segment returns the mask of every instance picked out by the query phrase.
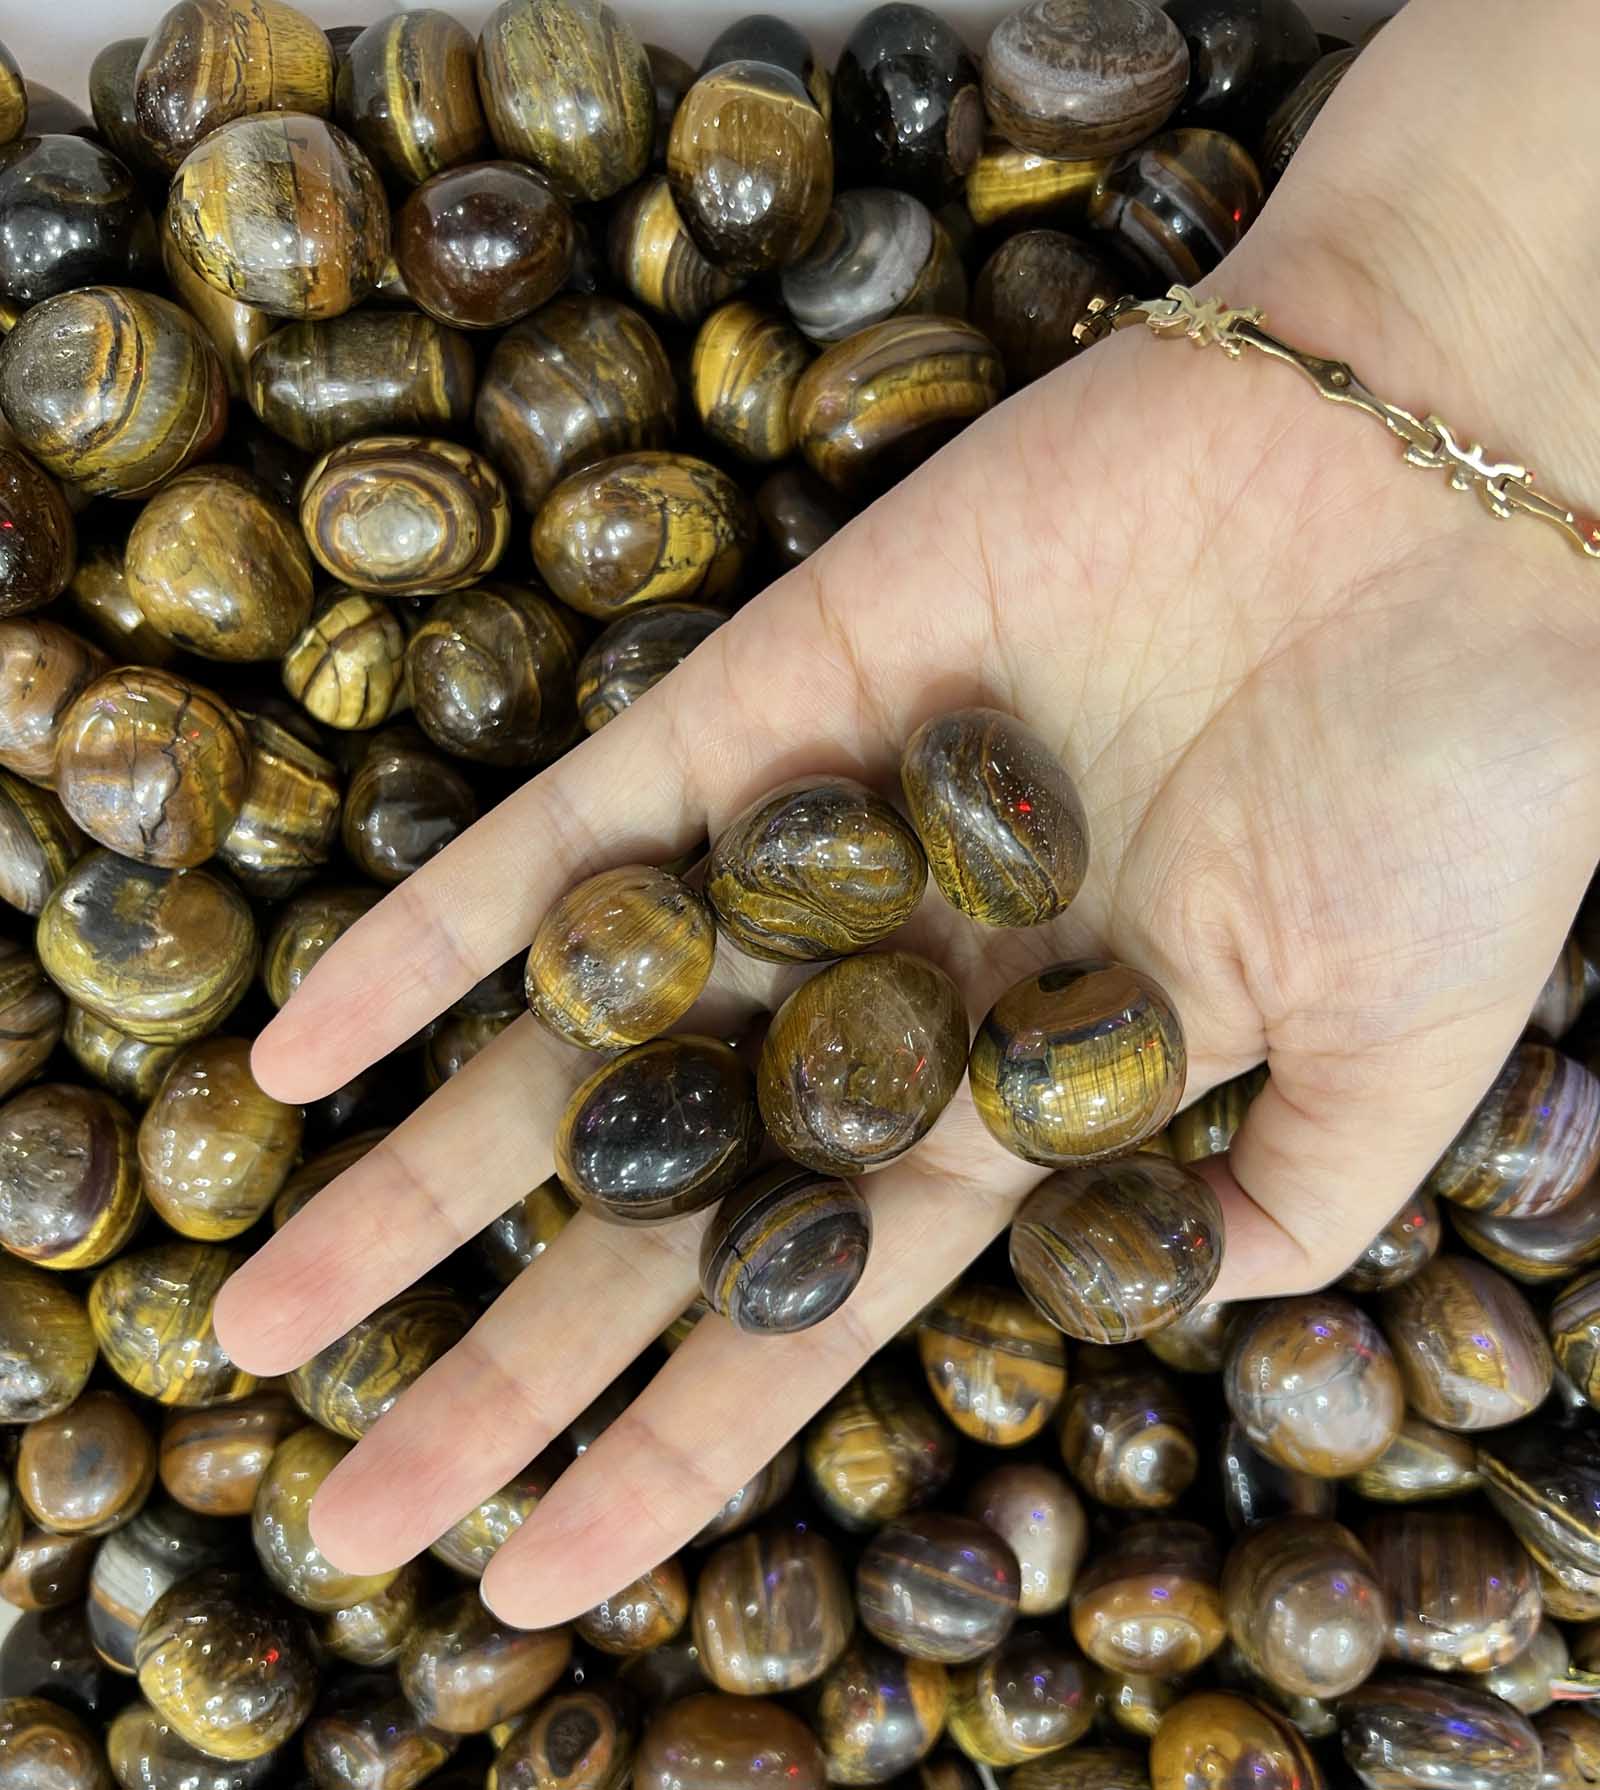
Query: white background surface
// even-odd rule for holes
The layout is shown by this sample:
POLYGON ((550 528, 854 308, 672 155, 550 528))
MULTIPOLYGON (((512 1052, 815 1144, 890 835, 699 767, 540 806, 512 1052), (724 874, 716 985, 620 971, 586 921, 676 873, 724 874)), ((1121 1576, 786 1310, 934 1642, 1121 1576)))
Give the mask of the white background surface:
MULTIPOLYGON (((0 35, 29 76, 84 101, 88 66, 98 48, 113 38, 144 34, 165 11, 172 0, 0 0, 0 35)), ((619 0, 618 9, 633 22, 643 38, 673 48, 695 63, 722 25, 762 7, 762 0, 661 0, 653 6, 619 0)), ((806 25, 819 51, 831 58, 856 20, 871 8, 871 0, 767 0, 764 8, 806 25)), ((1349 35, 1395 9, 1398 0, 1301 0, 1322 29, 1349 35)), ((961 27, 975 53, 980 51, 994 22, 1015 6, 1015 0, 930 0, 935 9, 961 27)), ((323 24, 368 23, 406 5, 402 0, 303 0, 302 6, 323 24)), ((492 9, 493 0, 436 1, 476 29, 492 9)))

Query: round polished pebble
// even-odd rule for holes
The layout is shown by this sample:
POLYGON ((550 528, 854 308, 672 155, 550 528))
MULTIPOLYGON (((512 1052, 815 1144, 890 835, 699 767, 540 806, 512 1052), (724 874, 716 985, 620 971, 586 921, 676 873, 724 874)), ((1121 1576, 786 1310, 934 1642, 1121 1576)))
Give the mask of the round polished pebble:
POLYGON ((680 324, 692 325, 740 290, 744 280, 706 258, 685 227, 665 174, 652 174, 637 182, 613 207, 607 238, 607 259, 614 278, 638 301, 680 324))
POLYGON ((940 1513, 904 1516, 880 1529, 864 1550, 857 1567, 856 1598, 861 1623, 875 1638, 909 1657, 955 1663, 976 1659, 1001 1643, 1015 1622, 1020 1591, 1020 1572, 1015 1555, 1000 1537, 971 1519, 940 1513))
POLYGON ((133 1122, 124 1108, 108 1094, 64 1084, 45 1083, 26 1090, 0 1106, 0 1246, 23 1259, 57 1271, 97 1266, 119 1253, 147 1215, 140 1189, 133 1122))
POLYGON ((1062 1458, 1076 1481, 1095 1501, 1115 1509, 1156 1510, 1174 1506, 1194 1481, 1199 1466, 1199 1452, 1190 1413, 1172 1383, 1157 1373, 1138 1369, 1109 1371, 1085 1378, 1081 1376, 1069 1392, 1062 1412, 1059 1435, 1062 1458))
POLYGON ((612 1222, 654 1223, 706 1208, 732 1189, 748 1173, 759 1144, 759 1129, 749 1074, 730 1047, 714 1039, 680 1034, 635 1047, 604 1064, 574 1091, 559 1122, 555 1142, 556 1169, 564 1188, 581 1206, 612 1222))
POLYGON ((333 1565, 311 1539, 309 1524, 311 1502, 324 1481, 350 1451, 348 1442, 308 1425, 280 1442, 258 1486, 252 1512, 252 1536, 256 1554, 269 1581, 282 1594, 305 1609, 319 1612, 342 1608, 381 1594, 396 1575, 392 1572, 373 1575, 351 1574, 333 1565))
POLYGON ((1321 1518, 1291 1515, 1260 1525, 1238 1540, 1227 1559, 1220 1586, 1230 1634, 1250 1670, 1286 1695, 1329 1699, 1355 1688, 1367 1678, 1381 1657, 1388 1625, 1384 1584, 1357 1538, 1341 1525, 1321 1518))
POLYGON ((99 1272, 89 1290, 88 1309, 94 1335, 106 1364, 134 1391, 161 1404, 198 1408, 230 1403, 256 1390, 256 1378, 233 1365, 216 1338, 212 1312, 218 1291, 243 1257, 216 1245, 174 1241, 122 1256, 99 1272))
POLYGON ((64 1411, 29 1424, 22 1437, 16 1464, 16 1487, 23 1505, 35 1523, 61 1536, 103 1535, 123 1526, 138 1514, 150 1492, 155 1476, 155 1444, 137 1412, 116 1392, 88 1391, 64 1411))
POLYGON ((909 1659, 858 1634, 824 1676, 819 1689, 815 1726, 826 1757, 828 1782, 847 1785, 882 1784, 906 1772, 933 1749, 944 1726, 949 1694, 946 1668, 930 1660, 909 1659))
POLYGON ((249 771, 243 804, 217 854, 246 894, 261 900, 278 900, 294 893, 331 860, 337 838, 342 781, 335 765, 295 733, 264 715, 241 712, 240 717, 250 742, 249 771))
POLYGON ((380 177, 357 144, 336 127, 300 111, 241 118, 212 131, 190 151, 172 178, 165 223, 185 261, 216 290, 273 315, 311 322, 345 313, 374 292, 389 251, 389 212, 380 177))
POLYGON ((100 1550, 100 1538, 92 1536, 62 1536, 32 1525, 24 1530, 0 1579, 0 1601, 24 1611, 56 1610, 82 1602, 91 1571, 100 1550))
POLYGON ((68 816, 93 839, 128 859, 168 868, 193 867, 212 857, 242 807, 248 780, 249 739, 235 711, 209 691, 167 670, 130 666, 107 674, 86 688, 63 717, 57 748, 56 788, 68 816))
POLYGON ((989 1766, 1014 1766, 1071 1746, 1091 1726, 1097 1706, 1090 1675, 1093 1670, 1071 1649, 1039 1629, 1018 1629, 985 1658, 953 1669, 950 1674, 948 1734, 967 1758, 989 1766))
MULTIPOLYGON (((42 785, 53 781, 56 748, 62 719, 80 693, 108 669, 106 654, 67 628, 46 618, 0 619, 0 765, 20 777, 42 785)), ((0 446, 0 476, 4 470, 4 448, 0 446)))
POLYGON ((1207 1530, 1192 1522, 1158 1519, 1129 1525, 1087 1561, 1076 1578, 1070 1602, 1072 1634, 1086 1655, 1110 1671, 1168 1676, 1193 1671, 1219 1649, 1227 1635, 1215 1544, 1207 1530))
POLYGON ((1187 1312, 1205 1298, 1220 1271, 1223 1241, 1222 1210, 1211 1185, 1185 1166, 1148 1153, 1058 1171, 1032 1193, 1011 1224, 1010 1261, 1020 1286, 1039 1312, 1064 1333, 1085 1342, 1116 1344, 1136 1340, 1187 1312))
POLYGON ((96 1342, 82 1301, 66 1283, 5 1252, 0 1252, 0 1423, 32 1423, 64 1412, 84 1389, 96 1360, 96 1342))
POLYGON ((812 356, 806 342, 785 317, 755 304, 736 299, 707 315, 696 336, 690 366, 689 393, 701 425, 715 442, 742 460, 760 464, 783 460, 793 448, 789 407, 796 382, 812 356))
POLYGON ((830 1517, 848 1530, 872 1529, 932 1501, 950 1478, 956 1462, 956 1438, 922 1399, 920 1388, 889 1361, 879 1359, 853 1378, 816 1417, 806 1434, 804 1451, 809 1483, 830 1517))
POLYGON ((391 1409, 406 1389, 467 1333, 470 1311, 454 1297, 417 1286, 387 1303, 288 1375, 285 1384, 294 1401, 311 1421, 351 1441, 357 1441, 391 1409))
POLYGON ((356 764, 346 790, 341 817, 341 838, 346 855, 360 872, 384 886, 396 886, 442 851, 477 819, 477 803, 470 781, 455 764, 433 751, 413 729, 398 726, 372 736, 356 764))
POLYGON ((564 1675, 572 1654, 571 1634, 565 1629, 515 1630, 497 1622, 484 1606, 475 1587, 426 1611, 405 1642, 397 1663, 398 1677, 408 1702, 423 1721, 450 1734, 480 1734, 535 1704, 564 1675))
POLYGON ((1321 1478, 1356 1473, 1382 1455, 1398 1435, 1404 1411, 1402 1372, 1376 1324, 1356 1305, 1334 1293, 1318 1293, 1270 1302, 1243 1316, 1234 1327, 1224 1374, 1224 1391, 1230 1411, 1254 1446, 1277 1464, 1321 1478))
POLYGON ((1438 1427, 1422 1418, 1408 1413, 1390 1447, 1350 1480, 1351 1487, 1363 1498, 1380 1503, 1406 1503, 1429 1499, 1452 1497, 1475 1490, 1480 1483, 1475 1450, 1470 1438, 1438 1427))
POLYGON ((484 1782, 486 1790, 617 1790, 626 1780, 637 1739, 635 1715, 608 1688, 597 1690, 582 1688, 556 1692, 519 1724, 498 1754, 484 1782))
POLYGON ((1379 1292, 1412 1278, 1438 1253, 1444 1232, 1437 1201, 1425 1190, 1418 1190, 1368 1245, 1341 1279, 1340 1285, 1349 1292, 1364 1294, 1379 1292))
POLYGON ((643 449, 613 457, 567 475, 549 493, 535 515, 531 548, 539 573, 556 597, 584 614, 606 623, 634 608, 662 601, 728 599, 736 588, 755 538, 755 513, 734 480, 710 462, 685 454, 643 449))
POLYGON ((306 1637, 297 1618, 234 1575, 209 1570, 179 1582, 153 1606, 140 1629, 135 1650, 139 1688, 155 1712, 186 1741, 216 1759, 249 1760, 265 1756, 289 1739, 311 1711, 315 1689, 315 1670, 306 1637))
POLYGON ((1583 1597, 1592 1602, 1600 1591, 1600 1528, 1595 1513, 1600 1510, 1600 1455, 1592 1428, 1559 1429, 1536 1421, 1484 1439, 1478 1449, 1478 1466, 1489 1501, 1545 1572, 1545 1585, 1559 1587, 1566 1597, 1583 1597))
POLYGON ((1263 197, 1260 174, 1246 149, 1224 133, 1199 128, 1163 132, 1115 158, 1101 173, 1089 203, 1088 222, 1113 250, 1151 281, 1197 283, 1234 248, 1259 212, 1263 197))
POLYGON ((318 1627, 318 1639, 331 1655, 347 1663, 370 1668, 393 1665, 416 1622, 431 1588, 431 1578, 421 1563, 414 1561, 405 1565, 382 1593, 324 1615, 318 1627))
POLYGON ((1538 1735, 1525 1717, 1499 1698, 1470 1685, 1433 1678, 1379 1676, 1340 1701, 1340 1733, 1344 1757, 1366 1784, 1381 1790, 1410 1790, 1410 1786, 1446 1786, 1453 1790, 1542 1790, 1541 1751, 1538 1735))
POLYGON ((435 1542, 430 1550, 434 1556, 470 1578, 480 1578, 493 1556, 525 1522, 552 1485, 556 1470, 541 1457, 462 1517, 435 1542))
POLYGON ((829 346, 800 376, 791 402, 791 427, 798 449, 812 471, 830 486, 865 497, 911 471, 1002 398, 1004 378, 999 352, 979 331, 960 319, 915 314, 888 318, 829 346))
POLYGON ((447 440, 397 435, 370 435, 329 450, 308 473, 300 500, 300 520, 313 556, 328 574, 350 588, 393 598, 435 594, 472 585, 493 570, 508 545, 510 526, 509 498, 497 471, 481 453, 447 440))
POLYGON ((997 1467, 977 1483, 968 1496, 967 1513, 1002 1537, 1017 1557, 1020 1570, 1019 1614, 1025 1616, 1052 1615, 1065 1607, 1088 1544, 1087 1520, 1082 1502, 1065 1479, 1048 1467, 1021 1462, 997 1467))
POLYGON ((1388 1603, 1387 1657, 1402 1665, 1437 1671, 1483 1672, 1513 1660, 1531 1643, 1541 1618, 1541 1600, 1533 1562, 1516 1538, 1498 1518, 1471 1510, 1421 1508, 1385 1511, 1369 1519, 1362 1536, 1388 1603))
POLYGON ((429 7, 391 14, 359 32, 339 66, 334 88, 338 119, 383 173, 398 184, 413 185, 457 163, 475 160, 487 149, 487 128, 479 100, 475 70, 475 43, 471 31, 447 12, 429 7))
POLYGON ((179 1505, 206 1518, 250 1516, 258 1489, 279 1444, 302 1425, 302 1418, 290 1400, 279 1391, 261 1392, 226 1406, 192 1411, 176 1410, 166 1416, 161 1433, 158 1469, 163 1488, 179 1505))
POLYGON ((1109 262, 1098 251, 1062 231, 1044 228, 1023 231, 1005 240, 982 266, 973 289, 972 320, 1001 353, 1009 385, 1015 389, 1047 374, 1081 350, 1073 332, 1095 297, 1110 303, 1119 295, 1119 282, 1109 262))
POLYGON ((157 1600, 174 1585, 195 1572, 227 1563, 237 1553, 237 1541, 232 1531, 173 1505, 158 1503, 147 1506, 99 1547, 90 1573, 87 1610, 89 1627, 97 1653, 116 1671, 131 1676, 135 1670, 135 1647, 140 1626, 157 1600))
POLYGON ((1154 1136, 1172 1115, 1182 1095, 1187 1059, 1183 1028, 1167 996, 1153 978, 1121 964, 1081 963, 1058 964, 1022 981, 1001 997, 981 1024, 971 1052, 969 1075, 974 1104, 993 1136, 1016 1155, 1045 1167, 1060 1167, 1121 1154, 1154 1136))
POLYGON ((781 1164, 755 1177, 724 1199, 703 1239, 700 1258, 700 1283, 708 1305, 740 1330, 756 1334, 792 1334, 824 1321, 850 1297, 866 1267, 872 1232, 869 1206, 852 1183, 781 1164))
POLYGON ((862 16, 846 40, 834 73, 834 135, 839 166, 852 178, 904 189, 934 204, 956 191, 980 150, 984 120, 978 68, 956 29, 933 9, 919 4, 878 5, 862 16))
POLYGON ((38 924, 37 949, 45 971, 69 1000, 147 1044, 174 1044, 199 1036, 219 1024, 241 997, 254 971, 258 946, 251 911, 231 883, 204 870, 174 870, 137 864, 103 849, 83 857, 49 897, 38 924))
POLYGON ((0 148, 0 299, 24 308, 58 293, 97 283, 139 282, 152 263, 156 239, 148 208, 129 169, 106 148, 81 136, 31 133, 0 148))
POLYGON ((782 565, 789 568, 802 563, 828 541, 850 518, 851 511, 840 496, 803 465, 790 461, 776 470, 760 485, 755 496, 756 508, 769 545, 782 565))
POLYGON ((1254 1790, 1321 1790, 1324 1778, 1306 1741, 1286 1717, 1253 1700, 1230 1692, 1202 1691, 1185 1696, 1165 1717, 1150 1749, 1149 1782, 1154 1790, 1201 1790, 1202 1786, 1236 1784, 1254 1790))
POLYGON ((373 885, 361 886, 314 886, 291 899, 278 910, 275 924, 262 951, 262 980, 272 1004, 281 1007, 288 1001, 323 954, 376 903, 382 892, 373 885))
POLYGON ((57 481, 8 440, 0 440, 0 617, 20 615, 43 606, 60 594, 73 578, 77 553, 76 530, 71 509, 57 481))
POLYGON ((106 1730, 105 1742, 108 1759, 119 1790, 252 1790, 269 1779, 277 1763, 271 1756, 256 1760, 231 1762, 214 1759, 189 1745, 141 1699, 120 1710, 106 1730))
POLYGON ((1189 75, 1189 54, 1182 33, 1152 0, 1034 0, 1004 18, 990 37, 983 61, 983 97, 991 123, 1015 146, 1054 158, 1079 159, 1110 154, 1144 140, 1170 116, 1182 98, 1189 75))
POLYGON ((1215 1302, 1204 1302, 1145 1337, 1146 1346, 1161 1364, 1184 1374, 1220 1374, 1225 1358, 1229 1334, 1239 1306, 1215 1302))
POLYGON ((959 317, 966 312, 966 278, 952 241, 940 222, 919 199, 907 193, 880 187, 854 189, 837 195, 821 231, 807 252, 783 269, 780 284, 785 307, 799 330, 815 342, 835 342, 894 315, 922 312, 959 317))
POLYGON ((947 974, 926 960, 903 952, 881 952, 843 959, 804 982, 776 1011, 763 1046, 756 1080, 761 1116, 774 1142, 792 1159, 825 1173, 853 1175, 879 1168, 909 1150, 932 1128, 960 1086, 968 1024, 964 999, 947 974))
POLYGON ((392 607, 375 596, 337 586, 325 593, 308 624, 286 650, 282 664, 284 687, 319 722, 342 731, 367 729, 388 719, 404 696, 407 633, 392 607))
POLYGON ((723 612, 707 606, 691 604, 653 604, 623 615, 609 625, 586 651, 578 666, 576 695, 581 719, 586 732, 595 732, 630 707, 673 670, 728 618, 723 612))
POLYGON ((1529 1286, 1566 1279, 1600 1260, 1600 1177, 1595 1178, 1569 1203, 1556 1212, 1538 1218, 1504 1217, 1457 1206, 1450 1210, 1451 1225, 1460 1240, 1502 1273, 1529 1286))
POLYGON ((1538 1408, 1549 1390, 1554 1369, 1550 1347, 1536 1316, 1521 1291, 1486 1264, 1469 1257, 1439 1256, 1406 1282, 1381 1295, 1378 1312, 1413 1412, 1451 1430, 1476 1430, 1508 1424, 1538 1408))
POLYGON ((320 1786, 411 1786, 434 1773, 451 1758, 460 1743, 457 1737, 431 1727, 412 1710, 390 1676, 362 1674, 339 1680, 323 1696, 298 1738, 298 1747, 314 1783, 320 1786))
POLYGON ((558 899, 536 930, 525 967, 528 1007, 554 1034, 591 1050, 612 1050, 649 1042, 679 1022, 699 998, 711 970, 715 948, 714 926, 705 901, 677 877, 650 866, 626 866, 593 875, 558 899))
POLYGON ((1551 1706, 1568 1675, 1572 1663, 1570 1650, 1563 1631, 1547 1611, 1530 1643, 1512 1660, 1478 1676, 1476 1681, 1485 1690, 1509 1703, 1525 1715, 1532 1716, 1551 1706))
POLYGON ((693 1623, 703 1668, 717 1689, 740 1695, 781 1694, 815 1682, 840 1657, 854 1622, 849 1584, 830 1542, 812 1527, 758 1529, 723 1543, 706 1558, 695 1593, 693 1623))
POLYGON ((1219 1450, 1224 1514, 1231 1530, 1237 1535, 1265 1521, 1291 1514, 1331 1518, 1337 1510, 1339 1487, 1334 1479, 1317 1477, 1285 1467, 1263 1455, 1251 1444, 1238 1421, 1230 1421, 1224 1428, 1219 1450))
POLYGON ((742 810, 716 838, 705 872, 705 891, 722 933, 743 951, 769 962, 816 961, 860 951, 886 939, 909 920, 920 904, 928 872, 921 848, 906 822, 887 802, 862 785, 848 778, 803 778, 781 785, 742 810))
POLYGON ((81 1069, 92 1079, 129 1104, 145 1105, 153 1098, 169 1067, 183 1049, 179 1044, 154 1044, 139 1040, 80 1006, 68 1006, 61 1040, 81 1069))
POLYGON ((823 1790, 827 1781, 823 1754, 805 1721, 778 1703, 760 1698, 707 1693, 688 1696, 662 1709, 646 1726, 633 1765, 634 1790, 733 1790, 734 1786, 783 1783, 787 1790, 823 1790))
POLYGON ((937 1404, 958 1431, 992 1447, 1018 1447, 1039 1433, 1054 1415, 1067 1386, 1066 1354, 1058 1336, 1014 1289, 964 1283, 946 1292, 922 1315, 915 1332, 922 1365, 937 1404))
POLYGON ((674 1556, 646 1573, 575 1620, 574 1631, 581 1640, 604 1654, 628 1657, 671 1641, 683 1628, 691 1611, 689 1585, 681 1562, 674 1556))
POLYGON ((0 1698, 0 1780, 11 1790, 113 1790, 101 1742, 79 1715, 49 1700, 31 1697, 0 1698))
POLYGON ((40 1071, 63 1036, 67 1007, 60 993, 45 976, 37 958, 22 945, 0 939, 0 1096, 8 1095, 28 1082, 40 1071))

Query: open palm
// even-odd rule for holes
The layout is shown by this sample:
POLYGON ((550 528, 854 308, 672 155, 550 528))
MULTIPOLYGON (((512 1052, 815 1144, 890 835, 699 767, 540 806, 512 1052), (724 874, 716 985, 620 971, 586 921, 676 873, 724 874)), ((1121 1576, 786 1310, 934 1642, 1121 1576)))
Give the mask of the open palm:
MULTIPOLYGON (((1007 402, 732 620, 643 701, 529 784, 386 900, 331 951, 256 1046, 257 1077, 278 1098, 312 1100, 386 1053, 525 944, 552 899, 596 869, 684 854, 770 786, 802 773, 845 772, 892 794, 901 744, 929 714, 978 701, 1019 714, 1061 752, 1089 808, 1094 860, 1082 895, 1057 926, 1020 933, 979 932, 932 896, 901 941, 945 964, 979 1016, 1009 983, 1058 958, 1110 955, 1154 972, 1172 995, 1189 1035, 1189 1097, 1265 1058, 1273 1074, 1227 1158, 1208 1165, 1229 1223, 1221 1297, 1305 1289, 1339 1272, 1424 1174, 1496 1071, 1554 958, 1600 849, 1595 705, 1573 662, 1596 647, 1594 571, 1528 523, 1498 529, 1436 479, 1400 470, 1383 432, 1324 407, 1288 372, 1121 336, 1007 402)), ((863 1362, 982 1250, 1040 1175, 991 1140, 963 1092, 921 1148, 866 1183, 876 1238, 864 1281, 841 1313, 799 1338, 753 1338, 708 1318, 495 1557, 484 1597, 509 1621, 538 1626, 573 1617, 683 1544, 863 1362)), ((639 1231, 578 1216, 457 1347, 418 1382, 327 1483, 316 1507, 317 1540, 342 1565, 377 1571, 417 1552, 537 1454, 691 1302, 702 1219, 639 1231)), ((551 1139, 569 1091, 594 1063, 523 1017, 285 1228, 224 1290, 218 1331, 244 1366, 285 1372, 434 1266, 552 1170, 551 1139)), ((1408 145, 1370 141, 1448 7, 1419 0, 1347 81, 1257 228, 1211 283, 1302 341, 1348 352, 1381 391, 1385 372, 1515 429, 1530 382, 1460 369, 1417 330, 1367 333, 1412 268, 1405 245, 1328 226, 1408 145)), ((771 1008, 795 979, 724 947, 696 1030, 771 1008)), ((1559 469, 1573 488, 1600 488, 1592 443, 1559 469)), ((1539 120, 1502 121, 1526 162, 1539 120)))

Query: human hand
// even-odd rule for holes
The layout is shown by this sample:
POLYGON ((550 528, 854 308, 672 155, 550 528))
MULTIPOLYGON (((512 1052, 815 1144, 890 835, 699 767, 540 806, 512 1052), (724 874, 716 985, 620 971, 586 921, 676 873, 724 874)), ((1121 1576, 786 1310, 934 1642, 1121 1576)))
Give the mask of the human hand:
MULTIPOLYGON (((1219 1298, 1308 1289, 1338 1274, 1424 1175, 1499 1067, 1550 967, 1600 849, 1592 670, 1600 640, 1600 575, 1545 529, 1495 525, 1436 476, 1404 472, 1382 431, 1321 404, 1288 372, 1138 337, 1118 337, 1004 404, 721 629, 650 696, 520 791, 345 935, 256 1045, 257 1078, 283 1100, 318 1098, 397 1045, 526 941, 551 900, 594 869, 673 858, 719 830, 751 797, 798 773, 840 771, 891 790, 901 744, 928 714, 978 701, 1019 714, 1061 751, 1089 809, 1094 860, 1083 892, 1061 923, 1025 933, 980 933, 931 897, 900 942, 945 964, 980 1015, 1005 987, 1046 962, 1093 953, 1150 969, 1171 993, 1189 1036, 1189 1097, 1265 1058, 1272 1073, 1226 1158, 1207 1165, 1229 1225, 1219 1298)), ((1560 78, 1563 44, 1578 40, 1577 0, 1508 43, 1441 0, 1415 0, 1346 79, 1262 220, 1207 288, 1258 305, 1286 338, 1348 356, 1375 388, 1540 451, 1549 490, 1600 494, 1600 451, 1579 425, 1600 399, 1600 353, 1568 324, 1600 272, 1600 239, 1529 196, 1525 171, 1594 158, 1577 82, 1560 78)), ((840 1314, 799 1338, 753 1338, 707 1319, 494 1558, 483 1595, 510 1622, 542 1627, 585 1609, 680 1546, 844 1380, 1000 1232, 1039 1172, 998 1149, 963 1094, 919 1150, 867 1182, 876 1242, 863 1283, 840 1314)), ((702 1220, 632 1231, 579 1215, 453 1352, 426 1374, 323 1487, 313 1524, 323 1551, 356 1571, 395 1566, 522 1468, 691 1301, 702 1220)), ((523 1017, 237 1273, 218 1303, 218 1333, 239 1362, 265 1374, 291 1368, 441 1260, 551 1170, 550 1142, 568 1091, 593 1064, 523 1017)), ((759 1014, 794 980, 724 948, 699 1030, 759 1014)))

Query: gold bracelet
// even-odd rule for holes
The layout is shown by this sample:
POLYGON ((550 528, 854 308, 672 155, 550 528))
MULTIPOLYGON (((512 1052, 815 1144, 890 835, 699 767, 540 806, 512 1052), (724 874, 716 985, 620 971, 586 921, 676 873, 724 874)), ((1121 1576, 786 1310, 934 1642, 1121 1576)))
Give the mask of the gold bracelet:
POLYGON ((1144 324, 1158 337, 1185 337, 1198 347, 1217 346, 1235 360, 1247 346, 1299 369, 1327 400, 1356 407, 1380 421, 1404 443, 1406 464, 1448 472, 1450 485, 1458 491, 1476 490, 1490 514, 1502 520, 1520 512, 1555 525, 1585 555, 1600 560, 1600 519, 1581 515, 1534 491, 1532 471, 1515 463, 1489 461, 1481 444, 1462 445, 1442 418, 1430 414, 1424 420, 1375 396, 1346 363, 1312 355, 1291 347, 1261 328, 1264 313, 1257 308, 1231 308, 1217 298, 1198 299, 1183 285, 1173 285, 1164 298, 1140 301, 1128 296, 1110 302, 1095 297, 1073 334, 1083 345, 1098 341, 1114 330, 1144 324))

